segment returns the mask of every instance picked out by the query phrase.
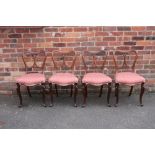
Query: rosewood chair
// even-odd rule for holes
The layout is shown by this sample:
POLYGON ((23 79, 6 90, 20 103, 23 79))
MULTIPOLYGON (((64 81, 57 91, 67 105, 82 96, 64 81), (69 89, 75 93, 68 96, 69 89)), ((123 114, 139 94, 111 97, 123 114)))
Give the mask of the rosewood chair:
POLYGON ((106 52, 102 50, 103 51, 91 51, 93 52, 86 51, 82 57, 83 62, 85 71, 85 74, 83 78, 82 79, 83 89, 83 93, 84 99, 82 107, 85 107, 86 105, 86 99, 88 95, 87 88, 88 85, 97 86, 101 87, 100 88, 99 98, 100 97, 101 97, 104 84, 105 85, 109 86, 108 87, 107 102, 109 107, 111 107, 109 100, 110 100, 111 88, 112 79, 110 77, 103 73, 103 71, 104 71, 107 58, 107 54, 106 52))
POLYGON ((20 87, 23 85, 24 86, 26 86, 28 93, 29 96, 32 97, 30 90, 30 87, 36 86, 40 86, 42 90, 43 103, 42 105, 46 107, 45 100, 45 81, 46 81, 45 77, 43 73, 44 73, 44 69, 46 60, 46 56, 45 52, 38 52, 40 53, 34 52, 29 52, 31 51, 23 53, 22 58, 22 59, 24 63, 26 74, 25 74, 20 77, 16 78, 17 91, 18 97, 19 95, 20 102, 19 107, 22 107, 23 105, 21 91, 20 87))
POLYGON ((115 93, 116 101, 115 105, 116 107, 118 106, 119 96, 119 88, 120 84, 129 86, 130 87, 129 96, 131 96, 133 89, 134 86, 139 84, 141 85, 140 98, 140 106, 143 106, 142 102, 142 98, 144 93, 145 88, 144 87, 145 82, 145 78, 141 76, 135 72, 135 67, 138 57, 136 51, 132 51, 128 52, 119 52, 113 53, 113 62, 114 60, 116 74, 115 75, 115 93), (118 65, 118 61, 121 61, 119 64, 118 65), (120 60, 117 61, 117 59, 118 59, 120 60))
POLYGON ((53 85, 55 86, 56 94, 57 98, 58 97, 58 93, 57 86, 65 87, 66 86, 70 86, 71 88, 70 96, 72 97, 73 93, 73 86, 74 88, 74 106, 77 107, 76 100, 78 89, 77 85, 78 81, 78 79, 75 75, 74 73, 74 69, 76 65, 76 61, 77 57, 74 51, 70 51, 66 52, 62 51, 54 51, 52 56, 52 60, 54 65, 54 69, 56 70, 56 74, 55 72, 48 80, 50 89, 51 99, 51 103, 50 105, 52 108, 53 104, 53 85))

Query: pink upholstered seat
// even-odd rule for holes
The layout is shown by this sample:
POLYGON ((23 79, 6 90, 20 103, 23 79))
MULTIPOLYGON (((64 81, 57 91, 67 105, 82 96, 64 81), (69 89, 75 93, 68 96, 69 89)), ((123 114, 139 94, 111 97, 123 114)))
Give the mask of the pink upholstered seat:
POLYGON ((94 85, 100 85, 108 83, 111 83, 112 81, 112 79, 106 75, 102 73, 88 73, 86 74, 85 74, 82 80, 82 84, 83 83, 94 85))
POLYGON ((78 79, 74 74, 70 73, 56 73, 56 74, 50 77, 48 81, 50 82, 48 83, 52 83, 64 86, 69 85, 76 83, 78 83, 78 79))
POLYGON ((141 76, 136 73, 132 72, 119 72, 121 73, 116 73, 115 79, 116 83, 121 83, 129 85, 134 85, 140 83, 145 82, 145 78, 141 76))
POLYGON ((28 74, 22 75, 22 76, 16 79, 16 82, 20 84, 23 84, 27 86, 32 86, 38 84, 44 83, 45 82, 45 78, 44 74, 36 73, 30 73, 28 74))

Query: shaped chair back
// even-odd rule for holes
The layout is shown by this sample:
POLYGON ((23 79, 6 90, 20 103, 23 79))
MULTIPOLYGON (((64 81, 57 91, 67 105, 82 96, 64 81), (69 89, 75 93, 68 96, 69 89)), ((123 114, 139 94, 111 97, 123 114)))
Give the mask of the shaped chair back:
POLYGON ((83 56, 82 54, 82 59, 84 66, 85 73, 92 72, 103 72, 104 68, 105 70, 105 66, 107 59, 107 52, 105 50, 102 50, 98 51, 85 51, 83 56))
POLYGON ((39 72, 43 73, 45 68, 45 64, 47 56, 46 57, 45 51, 39 52, 40 53, 36 52, 33 52, 30 51, 23 53, 22 58, 23 61, 25 66, 26 73, 32 73, 39 72))
POLYGON ((55 70, 59 72, 74 72, 76 66, 77 54, 76 56, 75 51, 61 51, 55 50, 57 51, 53 51, 52 56, 52 60, 54 67, 55 70))
POLYGON ((135 67, 138 57, 138 55, 136 51, 124 52, 117 51, 114 53, 113 51, 113 59, 115 66, 115 70, 116 72, 120 72, 125 70, 126 71, 130 71, 135 72, 135 67))

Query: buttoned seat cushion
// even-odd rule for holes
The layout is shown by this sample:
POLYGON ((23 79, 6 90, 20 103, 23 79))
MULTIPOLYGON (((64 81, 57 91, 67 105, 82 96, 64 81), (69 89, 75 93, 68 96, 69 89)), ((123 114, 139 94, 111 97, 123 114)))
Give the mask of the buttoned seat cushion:
POLYGON ((130 85, 134 85, 140 83, 145 82, 145 78, 136 73, 132 72, 119 72, 121 73, 116 73, 115 78, 115 82, 117 83, 121 83, 130 85))
POLYGON ((36 73, 30 73, 28 74, 23 75, 20 77, 16 78, 16 82, 22 84, 26 85, 27 86, 31 86, 39 84, 44 83, 46 79, 45 78, 44 74, 36 73))
POLYGON ((74 74, 70 73, 58 73, 54 74, 54 75, 50 77, 48 81, 50 82, 48 83, 52 83, 64 86, 66 85, 70 85, 76 83, 78 83, 78 79, 74 74))
POLYGON ((83 83, 94 85, 100 85, 110 83, 112 82, 112 79, 108 76, 102 73, 89 73, 85 74, 82 80, 82 84, 83 83))

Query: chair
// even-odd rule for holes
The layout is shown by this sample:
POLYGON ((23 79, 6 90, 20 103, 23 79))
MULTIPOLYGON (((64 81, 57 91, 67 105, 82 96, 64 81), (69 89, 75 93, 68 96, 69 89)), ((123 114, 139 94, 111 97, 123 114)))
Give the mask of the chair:
POLYGON ((108 85, 108 89, 107 100, 108 106, 111 107, 109 100, 110 100, 111 88, 112 79, 110 77, 103 73, 103 71, 105 68, 105 64, 107 59, 107 55, 105 51, 101 50, 103 51, 88 51, 84 52, 84 56, 82 56, 82 59, 84 66, 85 73, 82 79, 83 88, 83 92, 84 100, 82 106, 83 107, 87 106, 86 105, 86 99, 88 95, 87 88, 88 85, 99 86, 100 86, 100 90, 99 97, 101 97, 103 88, 104 85, 108 85), (103 56, 104 54, 105 56, 105 57, 103 56))
POLYGON ((75 76, 74 71, 75 66, 76 62, 77 56, 76 56, 74 51, 70 51, 66 52, 62 51, 53 51, 52 58, 52 60, 54 65, 54 69, 56 69, 56 73, 54 73, 48 80, 50 89, 51 99, 51 103, 50 105, 52 108, 53 104, 53 85, 55 85, 56 95, 58 98, 58 91, 57 86, 65 87, 66 86, 71 86, 71 90, 70 94, 71 98, 73 94, 73 86, 74 88, 74 106, 77 107, 76 100, 78 89, 77 85, 78 81, 78 78, 75 76))
POLYGON ((114 60, 116 74, 115 75, 115 91, 116 101, 115 105, 116 107, 118 106, 119 96, 119 88, 120 84, 126 85, 131 87, 130 88, 129 96, 131 96, 133 89, 134 86, 140 84, 141 84, 140 99, 140 106, 143 106, 142 102, 142 98, 144 93, 145 88, 144 87, 145 82, 145 78, 141 76, 135 72, 135 67, 138 57, 138 53, 137 55, 136 51, 124 52, 118 52, 118 51, 115 53, 113 53, 113 62, 114 60), (119 61, 123 61, 119 63, 118 65, 118 62, 118 61, 119 61), (117 58, 118 60, 117 62, 117 58))
POLYGON ((27 87, 28 94, 31 98, 32 96, 30 91, 30 87, 36 86, 40 86, 42 90, 43 103, 42 105, 46 107, 45 100, 45 82, 46 80, 44 74, 43 75, 46 59, 46 57, 45 52, 38 52, 40 53, 34 52, 32 52, 28 51, 30 52, 26 52, 22 55, 22 59, 24 63, 26 74, 25 74, 20 77, 16 78, 17 91, 18 97, 19 95, 20 102, 18 107, 22 107, 23 105, 22 97, 21 93, 21 89, 20 89, 22 85, 27 87))

